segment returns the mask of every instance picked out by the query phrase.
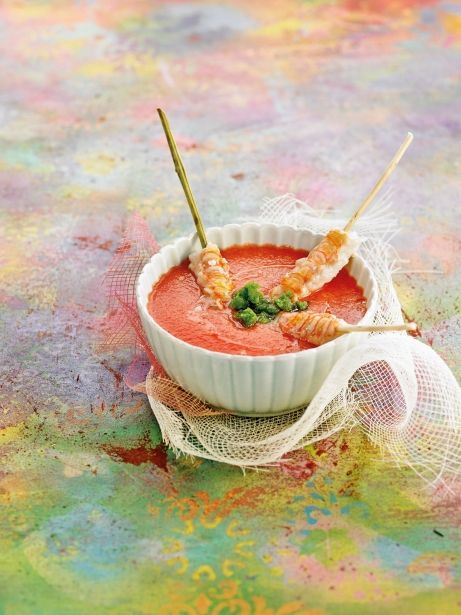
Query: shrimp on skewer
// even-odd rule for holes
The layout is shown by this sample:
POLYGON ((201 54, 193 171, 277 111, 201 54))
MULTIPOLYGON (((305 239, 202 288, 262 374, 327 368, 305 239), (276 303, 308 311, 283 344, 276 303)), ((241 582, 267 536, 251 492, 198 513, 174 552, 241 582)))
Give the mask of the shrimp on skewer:
POLYGON ((346 333, 359 332, 400 331, 416 331, 416 325, 414 322, 405 324, 391 325, 350 325, 345 321, 329 313, 319 313, 311 311, 301 311, 303 312, 287 313, 281 314, 278 321, 282 332, 312 344, 318 346, 333 340, 346 333))
POLYGON ((338 327, 348 324, 341 319, 336 318, 334 315, 327 313, 318 313, 311 311, 305 311, 294 313, 284 313, 279 318, 279 325, 282 332, 301 340, 306 341, 317 346, 321 345, 334 339, 338 336, 338 327))
POLYGON ((161 109, 157 109, 174 163, 190 209, 202 249, 190 255, 190 268, 195 275, 198 284, 207 298, 211 300, 211 304, 221 309, 229 302, 234 285, 231 277, 228 263, 216 245, 208 242, 203 224, 183 164, 166 115, 161 109))
POLYGON ((272 290, 271 295, 275 297, 280 296, 283 292, 292 291, 294 300, 306 297, 322 287, 336 276, 339 271, 347 264, 351 256, 356 252, 361 241, 356 234, 333 229, 311 251, 308 256, 297 260, 294 269, 283 277, 280 284, 272 290))
POLYGON ((217 307, 222 309, 230 300, 234 285, 230 275, 229 265, 226 259, 222 255, 217 245, 209 243, 202 250, 192 253, 189 257, 190 263, 189 267, 194 274, 199 285, 205 294, 213 303, 217 307))
POLYGON ((358 236, 350 232, 355 223, 375 197, 399 162, 413 139, 413 135, 409 132, 405 139, 378 181, 342 230, 332 229, 321 242, 311 250, 308 256, 297 261, 294 269, 283 277, 279 285, 274 288, 270 294, 274 297, 280 296, 283 292, 292 291, 295 300, 306 297, 334 278, 347 263, 352 255, 357 251, 361 241, 358 236))

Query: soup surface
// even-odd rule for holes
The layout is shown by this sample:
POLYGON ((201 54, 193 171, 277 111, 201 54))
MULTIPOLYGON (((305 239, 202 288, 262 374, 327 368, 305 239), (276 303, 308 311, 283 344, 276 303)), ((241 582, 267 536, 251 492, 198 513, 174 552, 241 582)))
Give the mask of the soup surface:
MULTIPOLYGON (((273 355, 294 352, 312 347, 312 345, 283 334, 275 320, 268 324, 258 324, 248 329, 234 319, 229 308, 221 310, 206 306, 201 298, 201 292, 193 274, 188 267, 189 263, 187 259, 171 269, 154 285, 148 301, 148 311, 159 325, 176 337, 193 345, 222 353, 252 355, 273 355)), ((251 280, 261 284, 261 290, 266 294, 279 283, 281 276, 294 267, 296 260, 306 256, 308 252, 283 246, 263 245, 240 245, 221 250, 223 255, 228 260, 236 290, 251 280)), ((357 323, 366 313, 366 300, 362 290, 351 275, 344 268, 335 278, 321 289, 307 298, 309 309, 319 312, 330 312, 352 324, 357 323)))

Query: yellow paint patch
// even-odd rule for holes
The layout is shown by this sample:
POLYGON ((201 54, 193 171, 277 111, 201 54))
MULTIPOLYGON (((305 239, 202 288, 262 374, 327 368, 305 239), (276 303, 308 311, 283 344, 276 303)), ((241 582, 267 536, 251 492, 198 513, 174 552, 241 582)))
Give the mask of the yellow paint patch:
POLYGON ((120 160, 108 154, 102 153, 100 154, 96 154, 85 157, 79 158, 78 162, 83 170, 88 174, 104 176, 112 172, 115 167, 120 164, 120 160))
POLYGON ((216 579, 216 574, 212 567, 208 565, 200 565, 195 571, 192 576, 194 581, 200 581, 204 579, 205 576, 208 580, 213 581, 216 579))
POLYGON ((0 505, 7 503, 11 503, 17 500, 22 500, 30 497, 30 483, 25 482, 24 480, 16 475, 8 475, 1 480, 0 499, 0 505))
POLYGON ((58 194, 61 198, 76 199, 86 199, 92 194, 92 190, 88 188, 83 186, 73 185, 68 185, 62 187, 58 194))
POLYGON ((100 60, 85 64, 81 66, 78 72, 82 75, 86 77, 92 77, 109 76, 115 73, 116 67, 113 63, 106 60, 100 60))
POLYGON ((357 553, 358 549, 356 544, 347 534, 344 530, 339 529, 335 529, 327 533, 326 539, 321 550, 316 551, 317 558, 328 568, 333 568, 342 560, 357 553))
POLYGON ((151 196, 142 198, 136 197, 129 198, 127 202, 127 207, 128 211, 136 211, 144 216, 148 215, 158 217, 167 214, 174 215, 185 205, 177 201, 172 201, 170 196, 168 196, 164 193, 157 193, 151 196))
POLYGON ((226 531, 227 536, 231 537, 235 537, 242 536, 249 534, 250 530, 245 528, 241 527, 240 522, 235 519, 228 524, 226 531))
POLYGON ((59 43, 60 47, 64 50, 71 51, 79 51, 83 46, 88 44, 88 39, 82 38, 77 39, 64 39, 59 43))
POLYGON ((21 424, 7 427, 0 430, 0 445, 8 443, 13 441, 21 437, 23 424, 22 426, 22 422, 21 424))
POLYGON ((237 544, 234 549, 234 552, 242 557, 246 558, 250 558, 254 556, 254 552, 253 554, 250 549, 255 545, 255 541, 251 540, 247 540, 249 541, 243 541, 237 544))
POLYGON ((461 16, 459 15, 448 13, 442 13, 441 17, 442 23, 447 33, 451 35, 461 39, 461 16))
POLYGON ((301 31, 305 26, 306 24, 302 22, 298 19, 292 18, 288 18, 266 26, 256 32, 259 35, 271 37, 275 37, 287 34, 301 31))
POLYGON ((32 290, 28 295, 29 303, 32 308, 41 308, 45 309, 54 307, 57 301, 57 292, 55 288, 46 286, 35 286, 32 290))
POLYGON ((148 54, 142 54, 138 56, 131 54, 127 54, 122 59, 122 64, 123 68, 133 71, 140 77, 152 77, 158 72, 157 64, 153 58, 148 54))
POLYGON ((9 16, 16 18, 17 21, 24 21, 28 19, 46 18, 49 14, 49 6, 44 3, 43 4, 35 3, 19 3, 15 6, 9 7, 9 16))
POLYGON ((73 466, 67 465, 65 465, 63 471, 64 476, 68 478, 71 478, 80 476, 84 473, 83 472, 82 470, 73 466))

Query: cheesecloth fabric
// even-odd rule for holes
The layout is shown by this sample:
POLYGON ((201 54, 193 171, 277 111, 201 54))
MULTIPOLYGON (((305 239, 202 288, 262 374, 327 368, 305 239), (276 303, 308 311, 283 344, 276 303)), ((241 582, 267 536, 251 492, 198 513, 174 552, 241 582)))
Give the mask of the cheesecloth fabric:
MULTIPOLYGON (((236 416, 213 408, 186 392, 165 376, 156 364, 150 371, 144 386, 136 388, 146 392, 165 441, 179 454, 184 453, 239 466, 243 468, 278 464, 290 452, 328 437, 342 429, 361 428, 380 450, 384 459, 399 465, 406 464, 428 483, 449 487, 459 478, 461 467, 461 391, 452 373, 440 357, 428 346, 404 333, 370 334, 366 341, 348 351, 334 366, 320 390, 306 408, 275 417, 251 418, 236 416)), ((392 281, 392 273, 398 270, 399 260, 389 241, 398 230, 390 206, 391 194, 387 193, 357 224, 354 230, 364 238, 359 252, 374 273, 378 287, 379 304, 375 319, 377 325, 403 322, 401 309, 392 281)), ((342 228, 346 220, 335 218, 331 212, 318 212, 288 194, 265 202, 257 220, 306 228, 317 233, 325 233, 332 228, 342 228)), ((143 336, 138 325, 138 338, 143 336)))

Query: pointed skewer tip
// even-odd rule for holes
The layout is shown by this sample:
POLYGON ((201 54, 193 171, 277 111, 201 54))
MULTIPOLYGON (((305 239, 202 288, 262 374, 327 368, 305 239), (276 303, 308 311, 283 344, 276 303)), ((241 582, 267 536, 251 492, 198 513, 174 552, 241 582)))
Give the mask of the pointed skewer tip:
POLYGON ((376 196, 397 166, 413 139, 413 134, 407 131, 407 135, 392 159, 381 176, 367 196, 346 224, 343 230, 348 233, 376 196))

